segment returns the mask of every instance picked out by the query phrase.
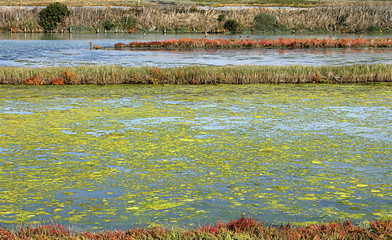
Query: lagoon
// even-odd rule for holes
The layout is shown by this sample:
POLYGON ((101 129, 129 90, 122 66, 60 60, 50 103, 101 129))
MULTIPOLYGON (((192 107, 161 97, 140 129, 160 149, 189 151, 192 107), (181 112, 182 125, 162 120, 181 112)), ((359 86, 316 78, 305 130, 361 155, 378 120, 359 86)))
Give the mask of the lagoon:
POLYGON ((78 229, 125 229, 135 226, 150 226, 155 225, 191 227, 239 217, 243 214, 260 219, 268 224, 322 222, 348 218, 358 222, 377 219, 391 219, 392 175, 392 87, 387 84, 357 85, 268 85, 251 85, 167 86, 112 85, 108 86, 0 86, 0 225, 50 223, 50 219, 78 229))
MULTIPOLYGON (((147 34, 144 38, 143 34, 41 34, 21 33, 17 34, 4 33, 0 35, 0 66, 31 67, 71 66, 90 65, 118 65, 135 67, 140 66, 173 67, 191 65, 217 66, 232 65, 305 65, 315 66, 326 65, 335 65, 333 66, 360 64, 392 64, 391 49, 297 49, 293 50, 287 49, 236 49, 194 50, 190 49, 176 50, 153 50, 149 49, 117 50, 113 48, 114 44, 120 42, 127 43, 131 41, 146 41, 185 38, 201 38, 205 35, 195 34, 181 34, 177 35, 147 34), (89 41, 108 49, 93 50, 89 49, 89 41)), ((265 38, 277 38, 281 37, 294 38, 312 37, 317 38, 326 36, 315 35, 309 36, 285 35, 249 35, 250 39, 255 40, 265 38)), ((238 35, 211 35, 207 38, 214 38, 239 39, 238 35)), ((364 38, 384 38, 389 36, 381 35, 375 36, 364 36, 364 38)), ((357 38, 357 35, 340 35, 331 37, 344 37, 357 38)), ((245 34, 242 38, 247 38, 245 34)))

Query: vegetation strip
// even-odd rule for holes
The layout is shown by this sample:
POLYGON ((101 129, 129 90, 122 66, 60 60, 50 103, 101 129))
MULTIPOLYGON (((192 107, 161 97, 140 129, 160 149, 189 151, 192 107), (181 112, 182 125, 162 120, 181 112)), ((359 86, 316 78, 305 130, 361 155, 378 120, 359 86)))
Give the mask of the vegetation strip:
POLYGON ((287 9, 271 9, 257 8, 235 9, 228 11, 216 9, 201 9, 194 6, 172 5, 123 8, 119 7, 69 7, 69 16, 62 6, 56 10, 42 13, 43 9, 32 7, 0 7, 0 32, 19 32, 23 33, 40 32, 76 33, 81 32, 109 32, 126 33, 130 32, 149 33, 217 33, 232 32, 253 33, 257 32, 284 33, 327 33, 331 34, 348 33, 364 34, 362 33, 383 34, 392 32, 390 17, 392 13, 392 6, 389 1, 384 1, 385 5, 379 5, 375 1, 367 2, 363 1, 355 5, 351 2, 347 5, 339 6, 339 4, 329 7, 318 7, 306 9, 297 8, 287 9))
POLYGON ((0 84, 51 85, 76 84, 95 84, 99 85, 114 84, 240 84, 263 83, 357 83, 392 82, 392 65, 378 64, 376 65, 325 66, 314 67, 312 66, 250 66, 246 65, 230 66, 189 66, 169 68, 145 67, 103 66, 81 66, 69 68, 65 67, 33 68, 0 67, 0 84))
POLYGON ((185 38, 181 39, 177 39, 161 41, 151 41, 147 42, 143 41, 130 42, 129 44, 119 43, 115 44, 115 48, 191 48, 289 48, 293 49, 306 48, 351 48, 372 47, 381 48, 379 47, 387 48, 392 47, 392 42, 391 38, 373 39, 355 38, 357 39, 345 38, 338 39, 326 38, 322 39, 316 38, 299 39, 291 38, 267 39, 256 40, 242 39, 232 39, 228 40, 222 39, 192 39, 185 38))
POLYGON ((119 239, 223 239, 342 239, 390 239, 392 236, 392 221, 379 221, 371 222, 370 227, 364 227, 353 225, 351 221, 339 222, 332 222, 328 224, 313 224, 303 227, 297 227, 289 224, 278 227, 267 227, 257 219, 241 217, 243 218, 225 223, 221 221, 213 225, 206 225, 192 229, 187 230, 179 229, 168 229, 156 226, 149 229, 143 228, 134 228, 129 230, 123 231, 118 230, 114 231, 105 231, 96 233, 88 232, 77 233, 67 230, 61 225, 56 224, 33 227, 21 227, 17 232, 11 232, 0 227, 0 239, 16 240, 23 239, 108 239, 116 240, 119 239))

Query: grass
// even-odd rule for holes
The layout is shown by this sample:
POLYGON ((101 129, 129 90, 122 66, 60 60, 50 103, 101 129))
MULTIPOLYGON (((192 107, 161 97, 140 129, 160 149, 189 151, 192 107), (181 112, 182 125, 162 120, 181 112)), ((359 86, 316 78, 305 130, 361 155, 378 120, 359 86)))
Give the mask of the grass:
MULTIPOLYGON (((321 33, 387 33, 392 32, 389 17, 392 13, 392 4, 380 5, 373 2, 364 4, 348 5, 318 8, 287 10, 255 9, 224 11, 212 9, 200 9, 191 5, 167 5, 163 8, 159 6, 149 6, 129 9, 106 6, 97 8, 87 6, 82 8, 70 7, 71 14, 54 32, 67 32, 71 26, 73 32, 84 31, 95 32, 97 28, 103 30, 103 22, 110 21, 115 27, 109 31, 140 32, 166 33, 175 32, 179 33, 186 32, 208 32, 223 33, 228 31, 224 29, 224 21, 218 21, 218 17, 223 14, 226 20, 233 19, 239 22, 241 32, 255 32, 255 26, 254 17, 262 12, 272 15, 276 18, 276 26, 270 32, 321 33), (136 26, 128 29, 121 24, 121 17, 130 17, 136 19, 136 26)), ((0 7, 0 31, 5 32, 19 32, 42 32, 39 22, 38 14, 40 9, 32 8, 27 9, 21 8, 6 8, 0 7)))
MULTIPOLYGON (((339 0, 330 1, 326 0, 319 1, 313 0, 269 0, 265 1, 247 0, 177 0, 131 0, 126 1, 124 0, 88 0, 84 1, 76 0, 47 0, 43 1, 29 0, 20 0, 16 1, 10 0, 5 0, 0 2, 0 5, 23 6, 29 5, 30 6, 44 6, 54 2, 61 2, 68 5, 73 6, 88 6, 97 5, 101 6, 116 5, 126 6, 140 4, 140 5, 163 4, 168 4, 209 5, 249 5, 272 6, 295 6, 293 7, 321 6, 341 4, 347 4, 347 1, 339 0)), ((390 2, 390 0, 380 0, 378 1, 372 1, 377 3, 390 2)), ((356 2, 358 3, 365 2, 365 0, 356 0, 354 1, 350 1, 350 3, 356 2)))
POLYGON ((206 225, 192 229, 167 229, 163 227, 141 228, 134 228, 129 230, 123 231, 118 230, 114 231, 104 231, 95 233, 91 232, 82 232, 78 233, 67 230, 61 225, 52 223, 52 225, 40 225, 36 227, 22 227, 13 233, 0 227, 0 239, 16 240, 23 239, 43 239, 47 240, 56 239, 56 240, 63 239, 73 240, 86 239, 92 239, 96 240, 105 239, 117 240, 128 239, 206 239, 288 239, 337 239, 341 240, 348 239, 352 240, 355 239, 391 239, 392 235, 392 221, 376 221, 371 223, 369 227, 364 227, 353 225, 351 221, 339 222, 332 222, 328 224, 311 224, 304 227, 298 227, 288 224, 277 227, 267 226, 255 219, 242 216, 240 219, 231 221, 227 223, 219 222, 213 225, 206 225))
POLYGON ((95 84, 99 85, 114 84, 230 84, 271 83, 357 83, 392 82, 392 65, 381 65, 324 66, 317 67, 309 66, 208 66, 190 66, 170 68, 144 67, 102 66, 82 66, 70 68, 63 67, 33 68, 0 67, 0 84, 6 84, 47 85, 51 84, 55 85, 70 84, 95 84))

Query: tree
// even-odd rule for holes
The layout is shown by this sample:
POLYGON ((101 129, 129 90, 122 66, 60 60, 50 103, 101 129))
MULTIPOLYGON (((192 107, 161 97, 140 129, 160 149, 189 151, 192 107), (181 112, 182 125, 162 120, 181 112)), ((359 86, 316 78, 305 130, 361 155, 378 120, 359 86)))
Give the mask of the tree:
POLYGON ((114 26, 114 25, 110 20, 106 20, 102 22, 102 25, 105 30, 111 30, 114 26))
POLYGON ((235 33, 239 31, 240 29, 240 23, 236 20, 230 19, 225 22, 223 27, 231 32, 231 33, 235 33))
POLYGON ((254 26, 255 30, 260 31, 271 31, 277 28, 277 25, 275 16, 267 14, 267 13, 262 12, 255 16, 254 21, 254 26))
POLYGON ((49 32, 55 29, 59 23, 63 22, 64 18, 67 16, 69 16, 70 12, 66 5, 63 4, 58 2, 57 2, 49 4, 46 8, 45 8, 40 11, 39 16, 39 25, 43 28, 45 32, 49 32))

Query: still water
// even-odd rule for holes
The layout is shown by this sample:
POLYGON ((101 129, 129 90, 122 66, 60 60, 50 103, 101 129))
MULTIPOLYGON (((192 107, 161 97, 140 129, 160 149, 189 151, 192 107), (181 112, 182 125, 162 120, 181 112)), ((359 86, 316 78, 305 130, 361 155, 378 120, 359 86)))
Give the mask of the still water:
POLYGON ((50 223, 50 219, 77 229, 124 229, 136 226, 156 225, 190 227, 238 218, 244 213, 268 224, 320 222, 351 218, 356 222, 379 219, 392 219, 392 87, 386 84, 368 85, 287 85, 146 86, 129 85, 111 86, 0 86, 0 226, 12 226, 18 224, 50 223))
MULTIPOLYGON (((204 50, 150 50, 146 49, 128 50, 117 50, 113 49, 114 44, 119 42, 128 43, 132 41, 146 41, 185 38, 201 38, 205 35, 164 35, 148 34, 144 37, 140 34, 99 34, 51 34, 4 34, 0 35, 0 66, 33 67, 90 65, 96 64, 101 65, 146 66, 171 67, 189 65, 236 65, 240 64, 255 65, 311 65, 315 66, 324 65, 369 64, 381 63, 392 64, 392 49, 302 49, 290 50, 268 49, 226 49, 204 50), (100 50, 89 50, 89 42, 109 48, 100 50)), ((250 35, 250 39, 289 37, 326 37, 324 36, 272 36, 250 35)), ((209 35, 208 38, 239 38, 239 35, 209 35)), ((348 37, 354 38, 358 36, 333 36, 337 37, 348 37)), ((364 36, 368 37, 389 37, 387 36, 364 36)), ((245 35, 241 38, 249 37, 245 35)))

